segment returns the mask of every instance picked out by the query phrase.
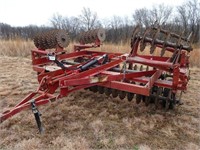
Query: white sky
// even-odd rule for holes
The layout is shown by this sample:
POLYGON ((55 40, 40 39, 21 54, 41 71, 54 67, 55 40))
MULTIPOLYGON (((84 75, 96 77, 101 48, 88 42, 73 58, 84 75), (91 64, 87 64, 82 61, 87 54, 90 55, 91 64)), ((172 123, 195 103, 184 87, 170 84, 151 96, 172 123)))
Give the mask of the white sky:
POLYGON ((90 8, 92 12, 97 12, 99 19, 108 18, 115 15, 123 17, 126 16, 131 17, 135 9, 142 8, 144 7, 149 8, 155 5, 159 4, 163 4, 171 6, 175 6, 179 5, 188 0, 0 0, 0 22, 6 23, 15 26, 24 26, 32 24, 33 25, 49 25, 50 21, 49 21, 52 16, 57 13, 63 16, 77 16, 81 14, 82 7, 90 8))

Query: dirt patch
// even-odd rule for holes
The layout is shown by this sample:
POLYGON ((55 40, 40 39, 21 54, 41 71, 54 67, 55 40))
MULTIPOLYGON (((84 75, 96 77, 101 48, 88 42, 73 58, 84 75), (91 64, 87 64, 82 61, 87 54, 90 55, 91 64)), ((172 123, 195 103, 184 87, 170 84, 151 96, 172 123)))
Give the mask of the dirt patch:
MULTIPOLYGON (((37 130, 36 124, 31 110, 24 111, 9 119, 0 125, 0 149, 27 149, 31 150, 40 149, 122 149, 140 149, 144 150, 155 149, 178 149, 185 150, 191 149, 195 150, 200 149, 200 120, 199 116, 200 108, 200 95, 199 91, 200 83, 200 69, 196 68, 192 68, 191 73, 191 79, 189 83, 188 90, 183 96, 184 105, 179 106, 173 111, 165 112, 161 110, 154 111, 153 106, 146 107, 142 104, 137 105, 134 101, 130 102, 116 98, 108 97, 104 95, 98 94, 83 90, 76 92, 56 102, 39 108, 42 114, 42 118, 45 128, 45 133, 40 135, 37 130)), ((36 73, 32 71, 30 59, 15 57, 0 57, 0 113, 16 104, 30 92, 35 90, 38 85, 36 78, 36 73)))

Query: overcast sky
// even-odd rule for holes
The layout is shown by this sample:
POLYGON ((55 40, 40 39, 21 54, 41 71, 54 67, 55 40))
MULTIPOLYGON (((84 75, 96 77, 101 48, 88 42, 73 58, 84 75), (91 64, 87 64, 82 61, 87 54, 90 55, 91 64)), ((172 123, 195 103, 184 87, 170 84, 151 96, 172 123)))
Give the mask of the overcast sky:
POLYGON ((82 7, 90 8, 92 12, 97 12, 99 19, 108 18, 115 15, 123 17, 126 16, 131 17, 135 9, 142 8, 144 7, 149 8, 154 5, 163 4, 168 5, 173 7, 181 4, 188 0, 0 0, 0 22, 9 24, 13 26, 40 25, 50 25, 50 19, 53 15, 57 13, 67 17, 73 16, 77 16, 81 14, 82 7))

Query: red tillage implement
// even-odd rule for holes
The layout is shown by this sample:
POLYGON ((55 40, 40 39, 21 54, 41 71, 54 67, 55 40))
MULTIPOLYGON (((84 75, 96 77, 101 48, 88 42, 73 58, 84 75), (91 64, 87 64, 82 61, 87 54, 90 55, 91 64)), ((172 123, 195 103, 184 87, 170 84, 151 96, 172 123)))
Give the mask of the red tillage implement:
POLYGON ((94 92, 98 92, 101 94, 112 95, 115 99, 118 95, 121 100, 125 98, 129 101, 131 101, 135 95, 136 103, 144 102, 147 106, 151 103, 155 103, 155 108, 162 107, 166 110, 174 108, 174 106, 180 103, 180 97, 183 91, 187 90, 187 84, 189 80, 189 53, 192 49, 189 42, 190 36, 187 38, 181 36, 162 29, 158 26, 157 27, 153 26, 143 30, 140 26, 136 26, 132 34, 130 53, 126 54, 109 52, 95 51, 95 48, 100 47, 102 42, 105 38, 105 31, 102 29, 97 29, 82 33, 79 38, 80 44, 74 45, 74 51, 70 53, 64 52, 64 47, 68 46, 69 42, 68 34, 62 30, 55 30, 39 34, 34 39, 34 43, 37 48, 38 49, 32 50, 32 60, 33 70, 37 72, 38 76, 39 87, 35 92, 31 93, 18 104, 14 107, 0 114, 0 121, 1 123, 7 119, 25 109, 32 109, 40 132, 43 130, 40 119, 40 114, 37 107, 57 100, 68 95, 70 93, 82 89, 87 89, 94 92), (142 54, 144 50, 150 50, 150 53, 142 54), (153 55, 154 51, 158 51, 160 55, 153 55), (55 52, 49 52, 51 48, 55 48, 55 52))

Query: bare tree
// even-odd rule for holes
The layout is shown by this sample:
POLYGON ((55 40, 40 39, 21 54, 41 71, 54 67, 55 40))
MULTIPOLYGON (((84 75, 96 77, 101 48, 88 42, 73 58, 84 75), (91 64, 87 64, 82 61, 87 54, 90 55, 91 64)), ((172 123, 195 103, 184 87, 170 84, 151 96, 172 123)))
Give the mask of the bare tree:
POLYGON ((107 25, 107 41, 116 43, 121 42, 127 42, 128 38, 132 37, 131 36, 132 30, 132 25, 131 27, 130 22, 131 22, 128 17, 113 16, 108 22, 110 23, 108 24, 107 25))
POLYGON ((177 21, 181 22, 184 30, 187 31, 188 24, 188 20, 189 16, 187 15, 189 15, 186 10, 186 8, 183 4, 183 6, 180 6, 177 8, 179 15, 177 18, 177 21))
POLYGON ((58 14, 54 14, 52 18, 50 20, 51 23, 54 28, 58 29, 62 29, 63 20, 63 16, 57 13, 58 14))
POLYGON ((200 24, 200 2, 199 4, 198 0, 190 0, 178 7, 177 6, 178 15, 179 13, 178 18, 182 24, 183 28, 188 35, 190 33, 188 32, 193 32, 193 34, 194 42, 198 42, 199 40, 200 24))
POLYGON ((63 15, 58 14, 54 14, 52 18, 50 20, 51 24, 54 28, 59 29, 68 30, 66 31, 70 30, 71 25, 70 18, 66 17, 61 16, 63 15))
POLYGON ((149 26, 155 22, 157 22, 159 24, 165 24, 169 19, 172 12, 172 7, 167 6, 163 4, 159 4, 161 5, 152 6, 154 7, 151 9, 143 8, 135 10, 134 15, 133 13, 133 17, 134 21, 138 24, 140 24, 146 27, 149 26))
POLYGON ((146 8, 142 8, 140 9, 136 9, 133 15, 133 19, 136 24, 139 24, 147 27, 147 25, 148 27, 150 23, 151 25, 152 20, 151 22, 150 11, 146 8))
POLYGON ((70 25, 68 29, 68 30, 70 34, 71 39, 74 40, 77 36, 80 31, 80 27, 81 28, 79 19, 76 17, 70 17, 69 19, 70 25))
POLYGON ((131 37, 133 28, 131 20, 127 17, 124 17, 123 20, 123 31, 121 32, 123 32, 122 36, 123 38, 123 42, 126 43, 131 37))
POLYGON ((69 33, 71 40, 74 40, 76 36, 80 30, 80 22, 78 18, 77 17, 73 17, 67 18, 69 17, 63 17, 63 16, 58 14, 54 14, 50 21, 51 21, 51 26, 52 24, 53 28, 66 30, 69 33))
POLYGON ((123 22, 122 18, 118 16, 113 16, 110 21, 110 24, 111 28, 116 29, 116 30, 122 26, 123 22))
POLYGON ((82 13, 79 17, 79 19, 82 24, 83 29, 86 30, 90 30, 95 28, 101 26, 100 21, 98 19, 97 13, 95 12, 93 12, 89 9, 91 8, 86 8, 84 7, 82 11, 82 13))
POLYGON ((161 5, 153 6, 152 10, 150 10, 150 16, 148 17, 151 17, 151 21, 155 22, 155 21, 159 24, 161 25, 167 23, 170 18, 172 11, 173 10, 172 7, 167 6, 163 4, 159 4, 161 5))
POLYGON ((118 16, 114 16, 110 19, 109 24, 109 30, 108 35, 109 35, 108 39, 113 39, 111 40, 115 43, 117 43, 121 37, 121 33, 120 29, 122 26, 122 22, 123 24, 122 18, 118 16))
POLYGON ((10 39, 12 34, 13 34, 12 29, 13 28, 9 25, 4 23, 0 23, 1 30, 0 37, 7 40, 10 39))
POLYGON ((101 20, 102 27, 108 29, 110 28, 110 19, 109 18, 105 18, 101 20))

